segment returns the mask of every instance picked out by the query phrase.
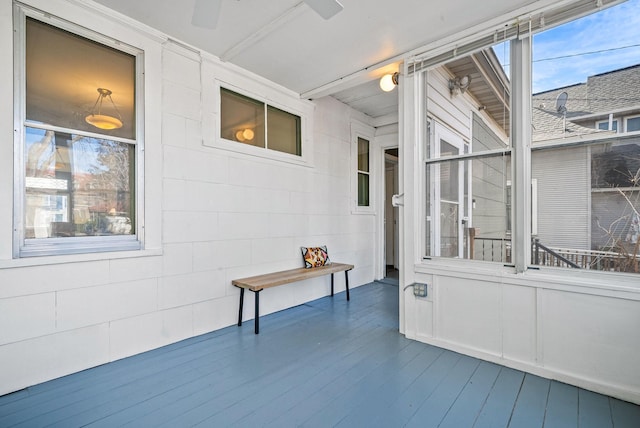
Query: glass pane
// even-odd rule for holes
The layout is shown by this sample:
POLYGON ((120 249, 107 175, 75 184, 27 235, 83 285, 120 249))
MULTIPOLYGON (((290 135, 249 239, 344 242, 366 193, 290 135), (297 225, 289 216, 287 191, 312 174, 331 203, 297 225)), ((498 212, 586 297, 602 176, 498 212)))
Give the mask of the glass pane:
POLYGON ((537 34, 533 41, 534 110, 532 132, 533 144, 532 161, 532 177, 537 185, 537 206, 531 206, 537 216, 538 236, 532 236, 532 264, 570 269, 582 269, 640 273, 639 223, 640 195, 640 137, 630 134, 629 120, 639 115, 637 96, 640 91, 640 67, 637 60, 640 54, 640 47, 627 43, 640 37, 640 28, 625 18, 635 13, 637 2, 624 2, 610 8, 537 34), (593 32, 587 51, 578 49, 581 30, 587 28, 616 28, 611 32, 593 32), (604 141, 603 130, 608 130, 610 121, 616 136, 604 141), (581 143, 568 147, 552 147, 556 143, 561 146, 568 137, 581 143), (549 147, 536 147, 536 142, 550 139, 549 147), (611 46, 624 46, 624 49, 610 49, 611 46))
POLYGON ((440 185, 441 187, 440 196, 442 200, 453 201, 458 201, 460 197, 459 192, 459 162, 442 162, 440 168, 440 185))
POLYGON ((223 88, 221 88, 221 138, 259 147, 265 147, 265 105, 261 102, 223 88))
POLYGON ((29 121, 89 132, 100 133, 131 139, 135 138, 135 57, 32 19, 28 18, 26 25, 26 116, 29 121), (99 128, 86 121, 100 117, 105 120, 99 128), (107 90, 112 94, 102 97, 98 91, 99 87, 107 90), (103 126, 113 127, 108 129, 103 126))
POLYGON ((635 117, 633 118, 627 119, 627 127, 626 131, 629 132, 640 131, 640 117, 635 117))
POLYGON ((301 154, 301 121, 300 117, 281 110, 268 105, 267 112, 268 149, 275 150, 300 156, 301 154))
POLYGON ((426 168, 427 186, 426 250, 426 256, 459 257, 470 259, 507 263, 511 263, 511 237, 508 220, 510 216, 508 194, 510 159, 509 155, 495 155, 463 161, 449 161, 427 164, 426 168), (452 175, 459 177, 458 168, 469 169, 464 173, 472 178, 467 187, 469 194, 454 200, 448 200, 441 196, 439 200, 432 194, 439 189, 431 187, 429 177, 439 177, 441 183, 454 181, 452 175), (469 211, 469 215, 462 219, 461 212, 469 211))
POLYGON ((365 139, 358 137, 358 171, 369 172, 369 141, 365 139))
POLYGON ((469 240, 469 255, 472 259, 505 263, 511 263, 511 241, 510 220, 511 188, 509 184, 510 164, 510 155, 479 158, 472 161, 472 193, 470 226, 466 234, 469 240))
MULTIPOLYGON (((598 129, 603 130, 609 130, 609 125, 610 127, 609 121, 601 121, 603 122, 598 122, 598 129)), ((611 124, 611 130, 613 131, 617 131, 618 120, 613 120, 611 124)))
POLYGON ((358 206, 369 206, 369 175, 362 173, 358 173, 358 206))
POLYGON ((585 269, 630 272, 640 272, 638 268, 640 260, 638 228, 640 205, 640 137, 633 142, 615 143, 539 151, 533 152, 533 167, 532 176, 537 179, 539 205, 538 210, 538 236, 534 237, 532 244, 532 263, 538 265, 585 269))
POLYGON ((458 257, 458 240, 459 236, 458 232, 459 216, 459 205, 457 204, 443 201, 441 204, 441 213, 440 217, 441 221, 440 256, 445 257, 458 257))
POLYGON ((103 235, 131 235, 136 233, 135 226, 134 146, 109 140, 90 138, 64 133, 31 128, 27 128, 25 154, 25 183, 26 187, 25 238, 73 237, 103 235))

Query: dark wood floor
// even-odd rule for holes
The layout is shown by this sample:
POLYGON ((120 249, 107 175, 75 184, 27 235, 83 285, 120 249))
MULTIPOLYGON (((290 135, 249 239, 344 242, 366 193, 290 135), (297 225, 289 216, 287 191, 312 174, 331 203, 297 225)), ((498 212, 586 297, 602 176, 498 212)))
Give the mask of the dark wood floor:
POLYGON ((247 322, 240 328, 234 326, 159 349, 32 387, 0 398, 0 427, 75 426, 181 427, 186 426, 291 427, 295 426, 324 427, 508 427, 640 427, 640 407, 629 403, 406 339, 398 333, 398 288, 388 282, 372 284, 353 289, 349 303, 342 293, 261 318, 261 334, 253 335, 253 322, 247 322))

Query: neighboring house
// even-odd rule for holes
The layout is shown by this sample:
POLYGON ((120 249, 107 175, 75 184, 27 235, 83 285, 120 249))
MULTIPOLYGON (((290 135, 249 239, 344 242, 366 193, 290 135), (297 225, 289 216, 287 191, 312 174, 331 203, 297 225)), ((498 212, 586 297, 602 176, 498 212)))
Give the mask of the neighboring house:
POLYGON ((532 151, 533 175, 541 191, 550 196, 537 207, 538 235, 540 242, 550 247, 577 250, 606 250, 634 252, 633 230, 640 204, 640 112, 640 65, 588 77, 587 82, 533 94, 533 145, 543 145, 546 140, 567 138, 568 146, 544 153, 532 151), (572 141, 592 139, 593 143, 576 148, 571 147, 572 141), (583 168, 586 162, 591 168, 583 168))

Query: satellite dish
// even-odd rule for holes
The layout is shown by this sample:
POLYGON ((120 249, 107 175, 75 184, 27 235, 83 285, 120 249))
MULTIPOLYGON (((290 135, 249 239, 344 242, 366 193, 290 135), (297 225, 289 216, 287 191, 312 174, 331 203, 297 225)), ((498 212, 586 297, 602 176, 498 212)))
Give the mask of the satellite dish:
POLYGON ((565 114, 567 110, 566 105, 566 103, 568 99, 568 93, 566 92, 562 92, 557 96, 556 101, 556 108, 557 112, 561 114, 565 114))

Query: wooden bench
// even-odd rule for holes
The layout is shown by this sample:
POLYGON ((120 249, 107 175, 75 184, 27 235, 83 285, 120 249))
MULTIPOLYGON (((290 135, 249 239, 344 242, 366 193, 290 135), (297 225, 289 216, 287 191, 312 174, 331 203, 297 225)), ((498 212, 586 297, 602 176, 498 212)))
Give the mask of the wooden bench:
POLYGON ((241 279, 233 280, 232 284, 240 289, 239 315, 238 326, 242 325, 244 293, 245 288, 255 293, 255 316, 254 320, 255 328, 255 334, 259 334, 259 293, 264 289, 286 284, 329 274, 331 274, 331 297, 334 293, 334 273, 345 271, 346 293, 347 300, 350 300, 348 273, 355 266, 348 264, 336 263, 332 263, 324 266, 311 268, 299 268, 283 271, 270 273, 241 279))

